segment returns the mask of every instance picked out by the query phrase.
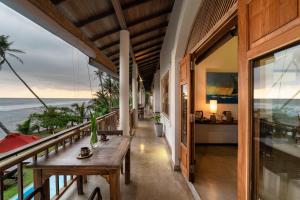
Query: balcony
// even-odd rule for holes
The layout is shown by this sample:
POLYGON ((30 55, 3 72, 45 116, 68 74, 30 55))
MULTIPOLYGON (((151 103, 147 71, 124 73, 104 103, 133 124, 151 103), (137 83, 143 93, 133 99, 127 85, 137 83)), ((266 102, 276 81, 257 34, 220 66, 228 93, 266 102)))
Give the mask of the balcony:
MULTIPOLYGON (((152 122, 148 120, 138 122, 135 129, 133 123, 131 123, 131 130, 132 134, 131 138, 131 184, 125 185, 124 181, 124 174, 120 176, 121 199, 147 199, 147 197, 154 199, 193 199, 193 198, 183 178, 179 172, 172 171, 170 163, 170 153, 168 147, 163 138, 159 138, 155 136, 152 122)), ((1 190, 3 191, 6 172, 9 169, 16 169, 16 176, 18 184, 18 191, 20 197, 22 193, 28 195, 28 186, 24 188, 24 178, 29 176, 25 173, 29 173, 27 166, 31 163, 43 159, 48 156, 53 152, 58 152, 71 143, 75 144, 82 139, 89 136, 90 123, 88 122, 56 134, 26 146, 20 148, 1 156, 1 162, 0 167, 1 171, 5 172, 1 177, 1 190)), ((110 199, 109 185, 105 177, 99 176, 87 176, 87 181, 84 185, 84 195, 78 195, 76 186, 77 176, 61 175, 58 174, 50 179, 50 191, 54 191, 52 199, 86 199, 91 194, 95 187, 100 187, 103 199, 110 199)), ((98 126, 102 130, 114 130, 117 124, 111 123, 117 119, 117 112, 113 112, 97 119, 98 126)), ((134 114, 132 110, 131 116, 134 114)), ((1 191, 1 195, 5 194, 1 191)))

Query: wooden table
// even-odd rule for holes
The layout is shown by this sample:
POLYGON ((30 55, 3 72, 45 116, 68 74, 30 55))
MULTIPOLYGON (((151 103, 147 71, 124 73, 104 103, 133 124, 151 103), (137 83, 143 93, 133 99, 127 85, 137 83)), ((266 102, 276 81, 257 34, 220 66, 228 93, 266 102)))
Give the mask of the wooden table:
POLYGON ((90 146, 89 141, 89 137, 84 138, 76 142, 61 149, 56 153, 49 154, 48 158, 44 158, 27 167, 33 168, 34 176, 34 182, 35 188, 43 186, 47 199, 50 199, 49 188, 49 177, 52 175, 77 175, 78 179, 77 181, 78 193, 83 195, 83 185, 82 176, 87 175, 104 175, 108 177, 108 181, 110 185, 110 200, 117 200, 121 199, 120 194, 120 170, 125 157, 125 184, 130 184, 130 138, 126 136, 108 136, 109 141, 105 142, 99 142, 99 147, 92 150, 93 154, 90 158, 84 159, 77 159, 76 157, 80 151, 80 148, 84 146, 90 146))

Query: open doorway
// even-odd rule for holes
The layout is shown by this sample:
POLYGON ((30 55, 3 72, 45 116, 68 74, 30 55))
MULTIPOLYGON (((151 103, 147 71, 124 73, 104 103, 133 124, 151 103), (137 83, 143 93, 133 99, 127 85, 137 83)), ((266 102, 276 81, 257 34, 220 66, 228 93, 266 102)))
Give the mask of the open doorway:
POLYGON ((194 185, 202 200, 214 199, 219 200, 232 200, 236 199, 237 180, 237 172, 238 128, 237 124, 238 110, 238 66, 237 62, 238 48, 237 36, 231 36, 221 41, 209 53, 196 60, 194 71, 194 97, 195 119, 194 137, 195 155, 194 185))

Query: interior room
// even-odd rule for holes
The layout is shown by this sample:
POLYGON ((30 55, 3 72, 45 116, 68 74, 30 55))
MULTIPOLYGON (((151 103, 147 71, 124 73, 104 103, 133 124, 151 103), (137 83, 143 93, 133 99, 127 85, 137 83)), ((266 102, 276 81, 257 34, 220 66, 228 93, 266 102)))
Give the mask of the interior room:
POLYGON ((236 193, 237 177, 236 173, 237 163, 237 143, 238 129, 237 125, 238 91, 237 84, 238 86, 237 45, 237 36, 232 36, 223 41, 206 56, 197 62, 195 68, 195 117, 196 121, 195 126, 195 158, 196 160, 194 185, 201 198, 205 200, 210 199, 214 199, 231 200, 236 199, 236 193))

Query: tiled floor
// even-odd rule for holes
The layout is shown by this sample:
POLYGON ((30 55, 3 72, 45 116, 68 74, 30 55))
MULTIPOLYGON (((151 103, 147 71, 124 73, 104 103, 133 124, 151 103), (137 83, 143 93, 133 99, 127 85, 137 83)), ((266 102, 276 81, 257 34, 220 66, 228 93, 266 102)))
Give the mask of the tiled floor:
MULTIPOLYGON (((174 172, 171 167, 170 160, 170 154, 164 139, 155 136, 152 122, 146 121, 141 121, 139 125, 131 144, 131 185, 124 185, 124 176, 121 174, 121 192, 122 200, 175 200, 185 200, 194 199, 185 181, 180 172, 174 172)), ((64 195, 62 199, 70 199, 74 200, 79 199, 87 199, 88 196, 96 186, 100 186, 103 198, 104 199, 109 199, 109 185, 101 176, 88 176, 88 183, 84 186, 85 195, 79 196, 77 195, 76 184, 73 184, 64 195)))
POLYGON ((237 146, 211 145, 196 145, 196 172, 195 181, 194 185, 202 200, 235 200, 236 198, 237 174, 236 176, 237 156, 237 146))

